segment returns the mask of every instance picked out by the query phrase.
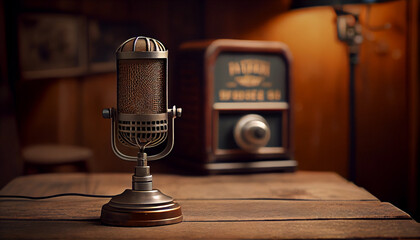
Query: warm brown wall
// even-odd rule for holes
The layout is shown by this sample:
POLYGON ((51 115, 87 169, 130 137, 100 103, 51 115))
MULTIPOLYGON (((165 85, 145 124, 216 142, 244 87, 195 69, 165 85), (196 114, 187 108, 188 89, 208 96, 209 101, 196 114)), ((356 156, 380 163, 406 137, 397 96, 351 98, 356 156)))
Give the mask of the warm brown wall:
POLYGON ((420 130, 419 126, 420 120, 420 76, 419 72, 420 66, 419 60, 420 56, 420 50, 419 45, 420 33, 419 29, 420 23, 420 3, 416 0, 412 0, 407 3, 408 11, 408 39, 407 43, 408 47, 407 66, 408 64, 409 94, 409 125, 410 131, 409 133, 410 143, 409 147, 410 151, 410 163, 409 186, 409 206, 410 212, 416 214, 417 222, 420 217, 420 195, 419 191, 420 187, 420 178, 419 174, 420 170, 420 130))
POLYGON ((407 203, 410 170, 409 147, 410 143, 409 134, 411 130, 409 124, 409 84, 407 57, 408 53, 407 40, 408 35, 407 22, 407 5, 405 1, 386 4, 380 4, 372 7, 370 21, 371 25, 376 26, 389 22, 393 26, 388 30, 373 32, 366 39, 361 49, 361 63, 357 70, 357 129, 357 166, 356 178, 358 183, 387 201, 403 203, 405 208, 407 203))
POLYGON ((8 76, 8 68, 6 42, 6 28, 5 17, 2 13, 4 12, 4 1, 0 0, 0 188, 12 179, 22 174, 22 162, 19 154, 20 148, 18 136, 14 100, 10 85, 11 85, 8 76))
POLYGON ((110 146, 110 120, 102 118, 102 109, 112 107, 116 107, 116 76, 115 72, 110 74, 101 74, 84 78, 81 88, 81 98, 82 106, 80 111, 81 119, 81 143, 86 146, 94 150, 95 155, 90 164, 90 169, 95 172, 110 171, 120 172, 121 171, 132 171, 133 167, 131 163, 118 159, 114 154, 110 146))

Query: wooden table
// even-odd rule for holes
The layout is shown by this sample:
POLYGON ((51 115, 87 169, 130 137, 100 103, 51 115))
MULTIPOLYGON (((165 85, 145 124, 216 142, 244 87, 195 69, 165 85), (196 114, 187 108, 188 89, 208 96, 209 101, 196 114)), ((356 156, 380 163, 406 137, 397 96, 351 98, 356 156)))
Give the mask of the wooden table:
MULTIPOLYGON (((133 238, 160 239, 164 238, 187 239, 229 239, 233 238, 260 239, 276 238, 291 239, 392 238, 420 238, 420 224, 414 221, 410 216, 389 203, 382 202, 369 193, 333 173, 321 172, 298 172, 296 173, 282 173, 239 175, 198 176, 154 175, 154 185, 163 192, 173 197, 182 206, 184 221, 179 224, 145 228, 131 227, 114 227, 101 225, 99 220, 101 207, 110 199, 78 197, 64 197, 42 200, 0 199, 0 239, 126 239, 133 238)), ((131 185, 131 174, 51 174, 26 176, 15 179, 1 190, 0 194, 13 194, 39 196, 70 192, 97 194, 118 194, 131 185)))

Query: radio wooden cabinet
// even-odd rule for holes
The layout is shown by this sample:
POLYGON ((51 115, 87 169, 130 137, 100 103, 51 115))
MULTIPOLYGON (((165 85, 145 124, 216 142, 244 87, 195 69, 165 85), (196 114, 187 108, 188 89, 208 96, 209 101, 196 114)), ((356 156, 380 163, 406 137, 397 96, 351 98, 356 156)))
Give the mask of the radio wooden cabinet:
POLYGON ((176 85, 177 92, 173 94, 175 98, 174 102, 183 107, 182 121, 176 126, 177 137, 175 147, 175 153, 186 165, 209 172, 232 172, 286 170, 294 170, 297 164, 293 159, 292 128, 292 95, 290 90, 292 86, 290 72, 291 56, 286 45, 279 42, 219 39, 210 41, 190 42, 181 45, 177 66, 176 85))

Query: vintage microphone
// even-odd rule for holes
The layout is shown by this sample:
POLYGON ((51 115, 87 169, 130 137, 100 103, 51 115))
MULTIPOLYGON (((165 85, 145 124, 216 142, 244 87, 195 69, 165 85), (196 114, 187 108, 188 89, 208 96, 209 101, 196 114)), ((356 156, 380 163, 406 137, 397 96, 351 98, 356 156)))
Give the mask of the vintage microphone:
POLYGON ((144 37, 134 37, 121 44, 116 51, 117 63, 117 110, 112 108, 103 110, 103 118, 111 118, 111 145, 114 152, 119 158, 129 161, 138 161, 132 180, 132 189, 127 189, 121 194, 114 197, 102 207, 101 220, 103 224, 119 226, 153 226, 177 223, 182 221, 182 214, 181 207, 170 197, 152 188, 152 176, 147 161, 156 160, 165 156, 172 150, 174 141, 174 119, 181 116, 182 109, 174 106, 169 110, 167 101, 168 85, 167 78, 168 52, 162 43, 155 39, 144 37), (138 156, 133 156, 125 153, 119 149, 116 138, 124 146, 138 149, 138 156), (147 156, 146 149, 158 146, 166 142, 165 148, 155 155, 147 156))

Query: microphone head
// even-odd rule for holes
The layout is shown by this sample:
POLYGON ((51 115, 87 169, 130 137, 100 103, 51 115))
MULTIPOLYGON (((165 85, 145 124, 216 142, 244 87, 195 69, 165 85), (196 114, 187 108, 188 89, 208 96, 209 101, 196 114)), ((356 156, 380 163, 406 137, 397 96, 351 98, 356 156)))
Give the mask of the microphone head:
POLYGON ((147 37, 140 36, 138 37, 134 37, 127 40, 118 47, 117 52, 141 52, 160 51, 166 51, 166 49, 164 45, 159 41, 155 39, 147 37))
POLYGON ((129 39, 119 46, 116 52, 117 58, 117 101, 118 123, 118 139, 124 145, 134 147, 142 146, 147 147, 157 146, 167 138, 168 123, 167 106, 167 59, 168 53, 164 45, 156 39, 145 37, 136 37, 129 39))
POLYGON ((166 100, 167 86, 167 51, 163 44, 157 40, 146 37, 135 37, 124 42, 117 50, 117 74, 118 78, 117 82, 117 94, 118 112, 128 114, 155 114, 167 112, 167 104, 166 100))

